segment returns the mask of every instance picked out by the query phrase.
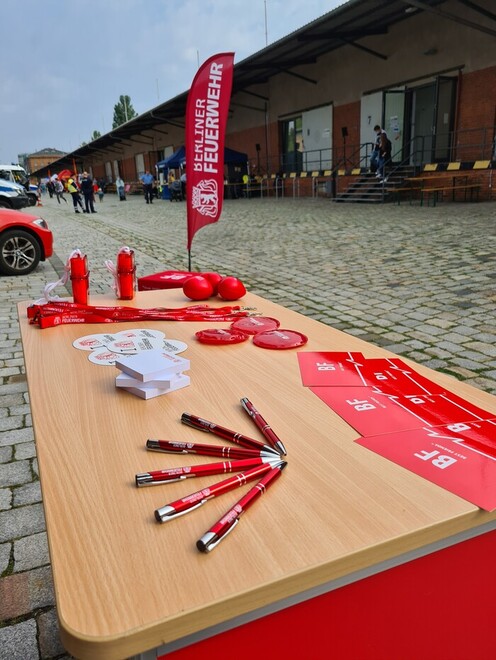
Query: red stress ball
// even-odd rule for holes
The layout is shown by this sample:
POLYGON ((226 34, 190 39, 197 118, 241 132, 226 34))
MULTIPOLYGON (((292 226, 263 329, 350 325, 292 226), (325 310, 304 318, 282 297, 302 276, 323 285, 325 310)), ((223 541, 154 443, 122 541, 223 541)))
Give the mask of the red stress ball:
POLYGON ((205 300, 212 296, 214 291, 213 286, 209 280, 205 276, 197 275, 199 276, 194 276, 187 279, 183 286, 183 292, 189 299, 197 301, 205 300))
POLYGON ((219 282, 218 287, 218 294, 221 298, 225 300, 232 301, 237 300, 242 297, 246 294, 246 290, 242 282, 238 279, 234 277, 228 276, 230 277, 225 277, 219 282))
POLYGON ((213 295, 216 295, 218 291, 217 292, 219 282, 223 279, 223 276, 216 272, 206 272, 201 274, 204 277, 212 284, 213 288, 213 295))

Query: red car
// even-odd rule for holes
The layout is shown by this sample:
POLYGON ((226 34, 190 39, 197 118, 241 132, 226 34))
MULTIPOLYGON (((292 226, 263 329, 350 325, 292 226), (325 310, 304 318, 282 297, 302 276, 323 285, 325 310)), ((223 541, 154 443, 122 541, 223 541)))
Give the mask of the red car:
POLYGON ((38 216, 14 210, 0 208, 0 273, 7 275, 20 275, 29 273, 35 269, 40 261, 43 261, 51 256, 53 251, 53 236, 45 221, 38 216))

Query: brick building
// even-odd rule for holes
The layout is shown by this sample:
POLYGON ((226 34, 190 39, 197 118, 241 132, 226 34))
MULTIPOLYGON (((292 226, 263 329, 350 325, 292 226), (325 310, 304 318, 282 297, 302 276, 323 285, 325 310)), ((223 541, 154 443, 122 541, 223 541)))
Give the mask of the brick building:
POLYGON ((46 148, 36 152, 28 154, 22 154, 23 158, 24 164, 19 161, 21 165, 25 168, 28 173, 35 172, 43 168, 50 166, 51 163, 58 160, 65 155, 65 152, 52 148, 46 148))
MULTIPOLYGON (((473 163, 474 161, 495 161, 496 87, 496 14, 493 0, 352 0, 235 65, 232 97, 225 145, 248 154, 251 172, 269 177, 277 172, 299 177, 302 193, 311 193, 310 180, 304 181, 301 173, 339 171, 340 175, 363 170, 368 167, 374 124, 383 125, 393 144, 393 163, 421 167, 426 163, 473 163)), ((127 181, 137 180, 140 174, 183 144, 187 92, 145 113, 60 160, 60 167, 71 167, 74 158, 79 167, 91 170, 94 176, 114 180, 118 173, 127 181)), ((492 171, 488 168, 480 172, 485 198, 492 195, 492 171)), ((347 186, 350 177, 343 176, 337 186, 347 186)))

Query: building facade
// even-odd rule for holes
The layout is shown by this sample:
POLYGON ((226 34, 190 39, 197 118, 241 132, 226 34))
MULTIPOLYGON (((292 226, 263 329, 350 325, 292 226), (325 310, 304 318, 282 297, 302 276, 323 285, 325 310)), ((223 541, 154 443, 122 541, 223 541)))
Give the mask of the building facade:
MULTIPOLYGON (((488 161, 496 160, 495 132, 496 118, 496 10, 493 0, 352 0, 236 65, 226 140, 228 147, 248 154, 251 173, 262 176, 331 170, 348 171, 367 168, 376 124, 384 126, 393 144, 393 162, 413 164, 488 161)), ((95 176, 113 181, 119 173, 126 181, 133 181, 184 143, 184 117, 187 93, 182 94, 69 155, 95 176)), ((484 185, 486 198, 492 195, 492 172, 488 169, 484 185)))

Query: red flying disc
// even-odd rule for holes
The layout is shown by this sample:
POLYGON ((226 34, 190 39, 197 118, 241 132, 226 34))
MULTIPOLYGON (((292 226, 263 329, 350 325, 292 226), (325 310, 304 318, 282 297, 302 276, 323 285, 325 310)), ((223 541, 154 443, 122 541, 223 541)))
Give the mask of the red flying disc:
POLYGON ((245 317, 234 321, 231 325, 232 329, 238 330, 250 335, 254 335, 261 332, 278 329, 281 323, 276 319, 269 317, 245 317))
POLYGON ((294 330, 282 329, 277 329, 259 333, 253 336, 253 343, 257 346, 269 349, 290 349, 305 345, 309 339, 304 335, 294 330))
POLYGON ((200 342, 206 344, 217 345, 234 344, 243 342, 248 339, 248 335, 240 331, 229 329, 207 329, 196 332, 195 335, 200 342))

